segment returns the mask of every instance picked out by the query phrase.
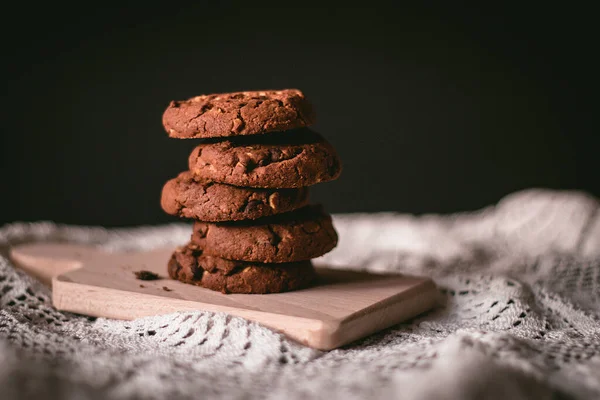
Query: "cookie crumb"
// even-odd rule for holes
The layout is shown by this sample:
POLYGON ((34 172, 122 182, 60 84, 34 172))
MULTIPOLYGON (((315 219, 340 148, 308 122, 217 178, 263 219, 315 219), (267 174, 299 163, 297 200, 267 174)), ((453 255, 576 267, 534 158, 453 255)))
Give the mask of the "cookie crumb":
POLYGON ((136 279, 147 281, 160 279, 159 275, 150 271, 145 270, 142 270, 138 271, 134 271, 134 273, 136 277, 136 279))
POLYGON ((163 286, 163 290, 169 292, 173 290, 165 286, 163 286))

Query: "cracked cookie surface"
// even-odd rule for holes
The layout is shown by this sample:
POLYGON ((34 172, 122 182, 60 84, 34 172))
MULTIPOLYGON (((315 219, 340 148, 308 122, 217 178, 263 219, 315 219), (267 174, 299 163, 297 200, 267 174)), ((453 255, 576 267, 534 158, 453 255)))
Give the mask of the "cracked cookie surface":
POLYGON ((307 286, 316 279, 316 273, 310 261, 306 261, 278 264, 266 264, 229 260, 205 255, 200 247, 193 244, 189 244, 175 250, 168 263, 168 273, 171 278, 182 282, 200 286, 225 293, 258 294, 277 293, 299 289, 307 286))
POLYGON ((203 95, 182 101, 172 101, 163 114, 163 126, 171 138, 200 138, 223 137, 260 134, 275 131, 280 131, 309 126, 314 123, 315 118, 312 107, 301 91, 293 89, 283 90, 251 91, 217 94, 203 95))
POLYGON ((288 189, 258 189, 237 187, 208 181, 197 178, 189 171, 185 171, 167 182, 163 187, 161 197, 161 205, 164 211, 170 214, 185 218, 191 218, 203 221, 230 221, 260 218, 290 211, 300 208, 306 205, 308 201, 308 188, 288 189))
POLYGON ((228 259, 269 263, 280 263, 307 260, 318 257, 332 250, 337 244, 338 237, 332 223, 331 216, 325 213, 320 205, 311 205, 291 212, 263 218, 252 221, 241 221, 214 223, 195 221, 193 228, 191 242, 202 248, 205 254, 228 259))
POLYGON ((335 149, 321 135, 306 128, 302 128, 283 134, 279 132, 263 135, 258 138, 252 137, 236 138, 223 141, 202 143, 193 150, 188 159, 189 169, 199 176, 218 182, 239 186, 265 188, 297 188, 333 180, 339 177, 342 167, 335 149))

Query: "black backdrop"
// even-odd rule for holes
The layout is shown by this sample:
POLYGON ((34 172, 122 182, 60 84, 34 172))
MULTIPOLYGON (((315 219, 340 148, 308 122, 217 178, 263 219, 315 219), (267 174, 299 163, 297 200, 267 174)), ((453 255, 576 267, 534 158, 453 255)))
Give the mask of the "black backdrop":
POLYGON ((415 213, 460 211, 482 207, 513 191, 529 187, 580 189, 600 196, 597 108, 597 28, 591 10, 522 5, 514 9, 417 9, 372 7, 368 9, 262 8, 256 3, 200 5, 178 9, 175 1, 160 7, 78 10, 76 19, 61 7, 26 9, 3 16, 5 87, 2 127, 2 204, 0 222, 46 220, 68 223, 121 226, 175 221, 160 210, 158 198, 163 182, 185 168, 187 155, 195 142, 168 139, 161 126, 161 115, 169 101, 212 92, 296 87, 303 90, 316 107, 319 122, 315 127, 336 146, 346 167, 339 181, 315 186, 312 198, 325 203, 330 212, 394 210, 415 213))

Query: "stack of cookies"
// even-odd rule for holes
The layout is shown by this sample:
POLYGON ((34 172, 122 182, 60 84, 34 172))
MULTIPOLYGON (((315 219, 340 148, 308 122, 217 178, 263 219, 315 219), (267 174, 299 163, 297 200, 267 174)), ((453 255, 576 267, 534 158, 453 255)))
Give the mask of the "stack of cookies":
POLYGON ((168 181, 162 191, 161 204, 164 211, 172 215, 195 220, 190 242, 186 246, 176 249, 167 265, 170 278, 226 293, 242 293, 253 294, 276 293, 303 288, 315 280, 316 274, 310 260, 331 251, 337 244, 337 235, 329 215, 324 212, 321 206, 308 204, 308 186, 336 179, 341 171, 341 164, 333 147, 317 133, 306 128, 314 122, 312 107, 299 90, 282 90, 203 95, 184 101, 172 101, 163 115, 163 124, 170 137, 203 139, 189 156, 189 170, 168 181))

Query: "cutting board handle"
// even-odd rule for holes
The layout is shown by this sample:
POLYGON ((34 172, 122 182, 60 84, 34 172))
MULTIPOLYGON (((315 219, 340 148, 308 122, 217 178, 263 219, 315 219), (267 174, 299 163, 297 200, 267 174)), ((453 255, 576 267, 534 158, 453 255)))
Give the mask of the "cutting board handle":
POLYGON ((15 246, 10 249, 10 256, 15 265, 30 275, 36 278, 46 285, 51 286, 53 277, 81 267, 82 263, 100 254, 100 251, 90 246, 62 243, 32 243, 19 245, 15 246))

